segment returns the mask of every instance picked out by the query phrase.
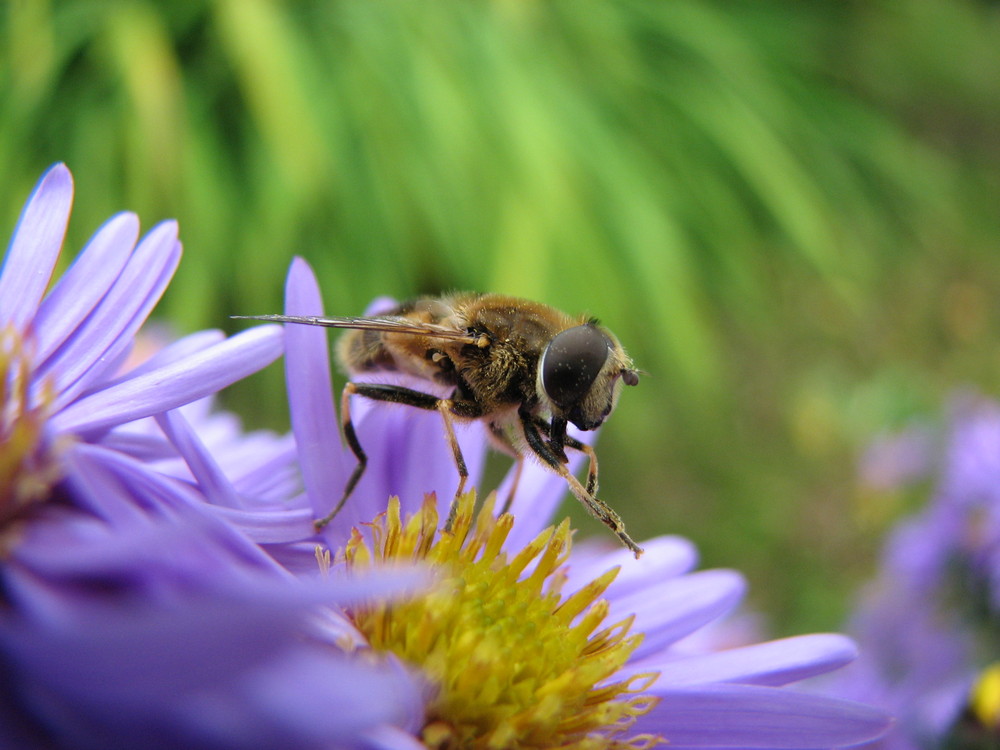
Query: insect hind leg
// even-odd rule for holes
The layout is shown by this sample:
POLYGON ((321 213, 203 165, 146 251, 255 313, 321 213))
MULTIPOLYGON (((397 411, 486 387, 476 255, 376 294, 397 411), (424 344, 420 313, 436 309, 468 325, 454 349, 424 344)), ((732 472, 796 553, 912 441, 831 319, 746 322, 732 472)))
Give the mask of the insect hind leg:
POLYGON ((458 499, 464 490, 469 473, 453 428, 453 416, 470 417, 479 416, 479 409, 474 403, 440 398, 433 395, 396 385, 347 382, 342 395, 341 410, 344 436, 358 463, 347 482, 342 496, 332 512, 321 519, 314 521, 314 528, 318 531, 331 522, 340 511, 360 480, 366 468, 367 457, 359 441, 350 416, 350 396, 355 394, 373 400, 404 405, 427 410, 437 410, 441 415, 459 476, 459 484, 450 508, 445 530, 450 530, 457 514, 458 499))
POLYGON ((341 424, 345 440, 357 460, 357 464, 347 482, 341 497, 332 511, 324 517, 313 522, 314 530, 320 531, 333 520, 343 507, 359 481, 365 470, 367 462, 367 457, 357 437, 350 414, 350 396, 358 392, 359 385, 349 381, 343 389, 341 397, 341 424))

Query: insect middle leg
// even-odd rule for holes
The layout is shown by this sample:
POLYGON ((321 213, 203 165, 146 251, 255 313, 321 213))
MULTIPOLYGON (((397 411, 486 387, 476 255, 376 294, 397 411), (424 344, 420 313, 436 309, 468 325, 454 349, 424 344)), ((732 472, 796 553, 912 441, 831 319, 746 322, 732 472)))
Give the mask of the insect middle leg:
POLYGON ((509 512, 518 487, 524 464, 524 456, 522 452, 518 451, 502 427, 496 424, 491 424, 489 428, 493 443, 497 449, 513 458, 515 462, 513 479, 510 490, 501 508, 501 513, 509 512))
MULTIPOLYGON (((539 427, 531 415, 522 410, 519 414, 526 440, 533 452, 566 481, 571 492, 592 515, 613 531, 623 544, 634 553, 637 560, 643 551, 628 534, 620 517, 606 504, 590 493, 569 471, 563 463, 560 456, 556 455, 542 437, 539 427)), ((592 482, 596 485, 596 477, 592 482)), ((592 483, 588 479, 588 485, 592 483)))
POLYGON ((358 439, 350 414, 350 396, 356 394, 373 400, 400 404, 428 410, 436 410, 442 415, 448 439, 459 475, 459 484, 450 508, 445 530, 450 530, 457 512, 457 500, 463 492, 468 476, 468 472, 461 450, 454 432, 453 415, 473 417, 479 416, 478 406, 472 403, 439 398, 433 395, 394 385, 347 382, 341 396, 341 413, 342 427, 345 439, 358 462, 347 482, 342 496, 332 511, 322 518, 314 521, 314 528, 319 531, 333 520, 340 511, 360 480, 366 468, 367 456, 358 439))
MULTIPOLYGON (((498 426, 491 426, 491 432, 496 446, 515 460, 514 477, 510 491, 504 501, 501 511, 503 513, 509 512, 516 494, 523 468, 524 460, 524 455, 516 449, 506 434, 498 426)), ((566 458, 561 447, 563 446, 585 453, 588 458, 588 474, 586 492, 595 498, 598 488, 598 466, 596 453, 591 446, 568 435, 563 435, 559 451, 552 450, 551 440, 549 444, 551 452, 562 461, 566 458)), ((550 438, 551 432, 549 423, 536 415, 532 420, 539 431, 546 439, 550 438)))

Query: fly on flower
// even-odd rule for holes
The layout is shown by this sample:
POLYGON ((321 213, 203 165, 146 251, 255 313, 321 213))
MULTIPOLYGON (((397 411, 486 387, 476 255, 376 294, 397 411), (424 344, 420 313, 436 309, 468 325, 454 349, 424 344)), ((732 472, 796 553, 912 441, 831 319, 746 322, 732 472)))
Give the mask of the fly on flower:
MULTIPOLYGON (((629 537, 619 516, 596 496, 598 484, 597 458, 592 448, 566 433, 569 422, 584 431, 598 428, 614 410, 622 384, 636 386, 639 373, 615 336, 594 319, 574 317, 540 303, 496 294, 459 293, 445 296, 418 298, 375 317, 233 316, 239 318, 350 329, 338 344, 338 361, 351 376, 377 372, 402 372, 452 390, 447 398, 396 385, 348 382, 343 391, 341 416, 344 436, 358 462, 333 512, 315 522, 318 530, 331 521, 343 506, 364 472, 367 458, 354 430, 350 413, 350 395, 440 412, 460 479, 454 500, 463 493, 468 473, 453 427, 454 420, 484 420, 495 447, 516 459, 518 471, 528 450, 566 481, 573 495, 638 557, 643 550, 629 537), (567 470, 566 448, 581 451, 590 458, 586 488, 567 470)), ((445 529, 451 529, 457 504, 453 501, 445 529)))

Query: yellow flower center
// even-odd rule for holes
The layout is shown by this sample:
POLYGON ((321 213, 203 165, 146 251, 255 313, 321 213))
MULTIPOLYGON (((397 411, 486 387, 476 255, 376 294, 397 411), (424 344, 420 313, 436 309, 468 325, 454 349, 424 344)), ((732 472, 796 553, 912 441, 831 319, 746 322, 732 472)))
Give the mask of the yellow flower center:
MULTIPOLYGON (((42 448, 42 433, 52 395, 45 392, 37 404, 32 405, 30 391, 30 358, 25 351, 22 337, 10 325, 0 330, 0 529, 6 529, 25 514, 30 507, 44 498, 59 475, 51 452, 42 448)), ((0 552, 7 540, 0 537, 0 552)))
POLYGON ((421 511, 403 522, 397 498, 372 525, 374 546, 370 547, 356 529, 343 554, 349 569, 403 561, 429 564, 436 575, 434 584, 412 600, 367 602, 348 613, 374 649, 390 651, 421 669, 434 688, 421 739, 433 748, 642 748, 658 744, 662 739, 648 735, 624 737, 636 718, 652 709, 657 699, 640 694, 654 681, 656 673, 617 675, 642 639, 641 634, 629 635, 632 618, 601 628, 608 611, 608 602, 598 599, 618 573, 616 567, 570 596, 559 593, 566 579, 563 567, 570 550, 569 522, 548 529, 510 559, 501 549, 514 521, 509 514, 494 518, 492 495, 474 519, 474 492, 462 497, 452 532, 436 533, 438 519, 434 497, 427 498, 421 511))
POLYGON ((1000 662, 995 662, 983 670, 973 688, 971 699, 971 707, 974 714, 983 727, 994 728, 1000 728, 1000 662))

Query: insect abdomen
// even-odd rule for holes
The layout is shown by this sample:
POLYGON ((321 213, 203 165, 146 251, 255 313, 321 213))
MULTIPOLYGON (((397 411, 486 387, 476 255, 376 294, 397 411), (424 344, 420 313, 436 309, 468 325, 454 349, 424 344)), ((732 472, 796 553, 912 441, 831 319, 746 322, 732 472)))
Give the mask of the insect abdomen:
POLYGON ((349 330, 342 335, 337 345, 338 358, 344 369, 351 373, 357 373, 381 371, 394 371, 398 369, 394 358, 384 343, 382 335, 379 331, 365 330, 349 330))

